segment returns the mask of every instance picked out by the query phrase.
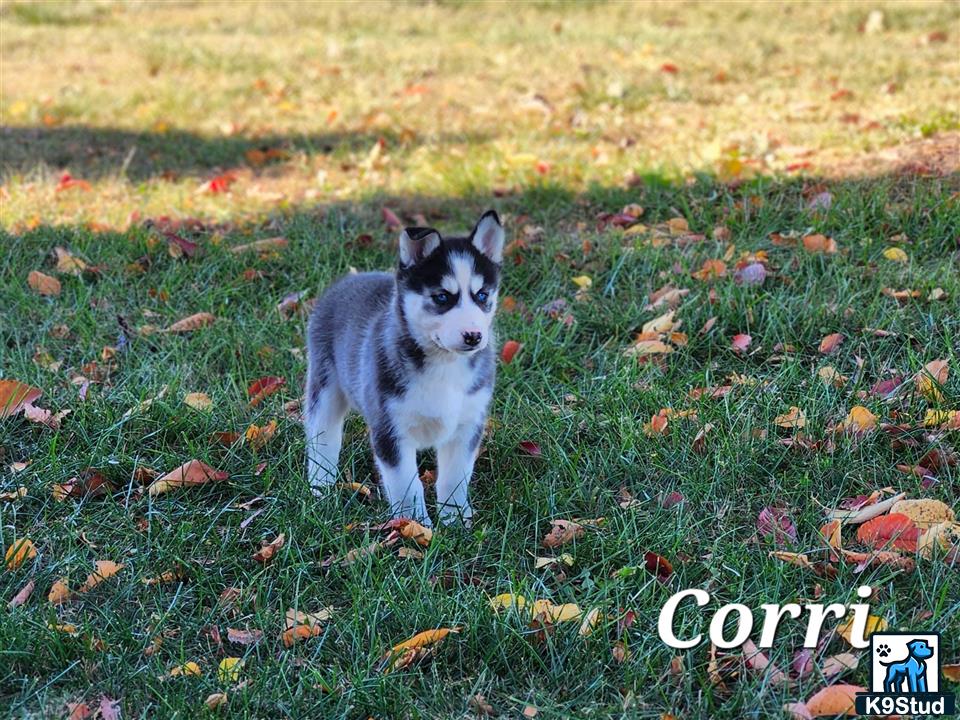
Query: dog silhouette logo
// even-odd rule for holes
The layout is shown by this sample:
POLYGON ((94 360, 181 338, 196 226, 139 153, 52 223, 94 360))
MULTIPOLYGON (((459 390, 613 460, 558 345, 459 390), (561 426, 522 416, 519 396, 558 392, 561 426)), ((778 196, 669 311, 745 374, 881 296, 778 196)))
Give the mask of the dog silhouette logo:
POLYGON ((924 693, 928 692, 927 679, 927 663, 934 656, 934 651, 928 641, 918 637, 906 643, 907 655, 904 659, 887 662, 881 659, 891 654, 889 646, 885 644, 878 645, 877 654, 880 658, 880 664, 887 668, 883 682, 883 691, 889 693, 924 693))
POLYGON ((951 693, 940 693, 940 636, 936 633, 880 632, 871 635, 871 691, 856 694, 855 709, 858 714, 884 714, 941 716, 955 713, 955 696, 951 693))

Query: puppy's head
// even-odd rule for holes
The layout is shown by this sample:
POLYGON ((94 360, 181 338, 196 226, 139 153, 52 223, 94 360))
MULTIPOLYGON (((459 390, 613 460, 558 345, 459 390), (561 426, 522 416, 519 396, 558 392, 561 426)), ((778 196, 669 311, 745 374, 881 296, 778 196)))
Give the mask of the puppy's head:
POLYGON ((915 639, 907 644, 911 654, 914 658, 921 659, 925 659, 930 658, 933 654, 933 650, 925 640, 919 639, 915 639))
POLYGON ((401 310, 412 335, 425 347, 451 353, 471 354, 485 348, 491 340, 492 322, 496 306, 505 234, 497 214, 491 210, 482 215, 469 236, 443 238, 437 230, 430 228, 407 228, 401 233, 399 242, 398 295, 401 310))

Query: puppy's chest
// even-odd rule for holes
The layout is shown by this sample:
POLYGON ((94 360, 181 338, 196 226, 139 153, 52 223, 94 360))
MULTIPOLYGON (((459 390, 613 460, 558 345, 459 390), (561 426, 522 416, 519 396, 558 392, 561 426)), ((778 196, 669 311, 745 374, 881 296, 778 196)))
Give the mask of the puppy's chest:
POLYGON ((439 368, 428 369, 412 378, 402 398, 393 404, 392 411, 397 429, 416 443, 420 448, 431 447, 449 440, 460 426, 474 423, 482 415, 490 395, 489 389, 469 395, 468 390, 474 382, 474 374, 465 364, 453 363, 439 368))

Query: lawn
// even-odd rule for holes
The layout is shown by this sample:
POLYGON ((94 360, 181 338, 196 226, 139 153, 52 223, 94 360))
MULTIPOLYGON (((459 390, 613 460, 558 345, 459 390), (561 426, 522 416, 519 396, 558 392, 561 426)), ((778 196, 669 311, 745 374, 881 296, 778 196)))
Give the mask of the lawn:
POLYGON ((782 707, 836 684, 867 685, 870 661, 828 622, 817 649, 801 655, 805 624, 788 622, 766 654, 781 674, 736 650, 671 649, 656 635, 659 608, 680 589, 705 588, 711 606, 679 613, 679 634, 705 633, 711 613, 724 603, 857 602, 856 587, 871 585, 870 612, 894 629, 941 632, 944 663, 960 663, 960 559, 948 540, 882 557, 851 523, 842 528, 844 554, 820 536, 832 508, 873 503, 898 493, 959 507, 960 383, 960 56, 960 5, 947 3, 421 4, 148 4, 6 3, 0 8, 0 377, 43 390, 32 408, 0 420, 0 552, 28 538, 36 549, 0 566, 0 703, 14 717, 139 717, 445 718, 450 717, 787 717, 782 707), (473 486, 474 527, 436 529, 428 543, 377 526, 386 521, 362 420, 348 421, 341 493, 318 501, 307 490, 298 403, 305 369, 303 312, 324 286, 348 270, 384 269, 396 263, 396 221, 462 231, 489 206, 499 210, 509 234, 497 335, 523 346, 500 370, 473 486), (192 459, 208 463, 227 479, 157 493, 154 480, 192 459), (457 629, 416 656, 390 650, 418 632, 457 629), (568 543, 545 547, 553 519, 579 523, 568 543), (531 609, 535 599, 576 605, 573 621, 531 609), (294 628, 298 642, 284 642, 288 609, 318 615, 294 628), (250 385, 263 378, 282 378, 271 394, 251 403, 250 385), (165 329, 199 312, 216 319, 184 333, 165 329), (525 596, 528 606, 494 609, 490 599, 505 593, 525 596), (824 665, 842 652, 848 668, 824 665))

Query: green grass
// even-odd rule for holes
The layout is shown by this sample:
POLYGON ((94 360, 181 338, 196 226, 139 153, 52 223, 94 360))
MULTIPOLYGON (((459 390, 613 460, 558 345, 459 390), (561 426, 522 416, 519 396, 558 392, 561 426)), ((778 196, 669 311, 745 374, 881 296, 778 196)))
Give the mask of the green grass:
MULTIPOLYGON (((923 40, 937 30, 956 38, 956 4, 885 4, 886 32, 862 35, 860 6, 740 4, 732 15, 712 5, 526 4, 509 17, 478 4, 398 4, 388 27, 379 6, 238 6, 229 14, 205 4, 11 4, 0 8, 4 78, 0 99, 0 375, 43 388, 41 407, 72 410, 57 432, 16 417, 0 421, 0 493, 26 487, 26 497, 0 504, 0 549, 30 537, 39 556, 16 570, 0 569, 0 705, 13 717, 61 717, 67 702, 120 699, 124 718, 209 716, 204 699, 224 689, 231 698, 221 717, 466 718, 469 698, 482 694, 500 717, 517 717, 531 704, 541 718, 780 717, 783 703, 806 698, 825 684, 817 672, 785 688, 733 660, 725 689, 710 681, 708 644, 673 652, 655 634, 659 608, 677 590, 701 586, 722 603, 853 602, 860 583, 877 588, 871 607, 897 629, 939 630, 944 660, 960 661, 960 574, 943 562, 920 559, 913 573, 840 564, 833 579, 769 558, 772 543, 754 540, 762 507, 785 506, 799 529, 796 549, 823 559, 818 532, 827 506, 886 487, 959 506, 958 467, 944 464, 930 488, 896 469, 939 447, 949 453, 958 436, 914 433, 917 445, 896 449, 883 433, 837 440, 833 453, 789 450, 773 419, 795 404, 806 412, 808 435, 819 440, 858 403, 888 421, 919 425, 931 404, 914 392, 888 403, 862 393, 894 373, 910 375, 935 358, 952 365, 939 409, 960 408, 960 276, 957 272, 960 180, 950 162, 957 124, 954 45, 923 40), (397 239, 381 220, 383 206, 449 231, 462 230, 491 205, 504 216, 511 238, 538 236, 507 261, 502 291, 521 308, 498 316, 498 337, 524 343, 514 362, 500 367, 490 426, 472 485, 475 526, 437 531, 422 560, 398 557, 399 544, 349 565, 326 564, 385 535, 355 528, 385 520, 385 503, 344 494, 319 501, 304 486, 304 432, 282 406, 302 393, 304 318, 281 319, 275 305, 290 292, 316 293, 345 271, 391 268, 397 239), (668 282, 690 290, 675 315, 690 341, 655 366, 622 355, 643 324, 665 310, 645 310, 649 294, 668 282), (606 619, 589 638, 568 622, 543 638, 520 613, 494 614, 487 599, 504 591, 602 610, 606 619), (136 335, 117 353, 110 376, 82 397, 70 377, 119 342, 122 327, 164 326, 201 310, 218 316, 213 326, 185 335, 136 335), (729 250, 712 236, 718 225, 730 229, 731 265, 745 253, 768 252, 768 276, 761 288, 695 280, 689 274, 729 250), (194 457, 231 474, 225 483, 148 497, 133 476, 141 465, 165 472, 194 457), (648 227, 682 216, 703 240, 665 243, 598 227, 597 216, 639 202, 648 227), (386 674, 380 659, 391 646, 425 629, 457 626, 430 660, 386 674), (55 579, 81 584, 96 560, 123 562, 126 568, 85 597, 59 608, 45 601, 55 579), (287 650, 280 641, 286 609, 334 608, 320 635, 287 650), (173 259, 151 219, 198 217, 196 258, 173 259), (111 497, 55 501, 51 489, 88 468, 97 469, 119 489, 111 497), (540 546, 553 518, 603 518, 604 524, 554 552, 540 546), (209 436, 275 419, 278 433, 263 449, 216 446, 209 436), (770 234, 829 234, 841 252, 822 256, 772 243, 770 234), (61 245, 100 269, 96 277, 56 275, 50 253, 61 245), (647 437, 642 425, 662 408, 695 409, 699 418, 671 420, 666 436, 647 437), (245 389, 265 374, 283 376, 287 386, 251 410, 245 389), (722 384, 733 373, 756 379, 720 399, 688 399, 692 388, 722 384), (265 256, 231 254, 228 247, 282 234, 290 246, 265 256), (33 269, 60 277, 62 295, 43 298, 26 285, 33 269), (675 571, 664 584, 642 569, 646 550, 668 557, 675 571), (197 194, 200 183, 225 170, 239 171, 229 194, 197 194), (217 680, 218 662, 242 656, 241 686, 217 680), (227 642, 227 628, 262 630, 263 642, 248 648, 227 642), (281 532, 287 543, 266 567, 251 555, 281 532), (617 621, 630 610, 638 619, 622 636, 630 657, 616 660, 617 621), (816 372, 828 363, 851 380, 842 390, 823 385, 816 372), (538 308, 565 299, 574 323, 562 324, 538 308), (836 355, 822 357, 818 342, 832 331, 847 336, 836 355), (286 156, 261 166, 248 160, 250 149, 281 149, 286 156), (896 235, 906 235, 904 265, 882 256, 896 235), (535 557, 573 555, 571 567, 535 569, 535 557), (179 566, 184 580, 146 587, 142 581, 179 566), (833 197, 829 211, 810 211, 809 196, 826 188, 833 197), (6 603, 32 577, 37 588, 23 608, 6 603), (189 391, 211 395, 209 413, 182 404, 189 391), (882 289, 918 289, 922 298, 900 305, 882 289), (201 677, 165 677, 187 660, 201 664, 201 677), (54 191, 63 170, 92 186, 54 191), (52 372, 32 359, 41 348, 63 364, 52 372), (743 357, 729 347, 737 332, 754 337, 743 357), (166 386, 167 394, 143 412, 125 413, 166 386), (587 274, 593 287, 578 300, 573 277, 587 274), (692 441, 706 423, 714 425, 700 454, 692 441), (686 502, 664 510, 661 496, 680 491, 686 502), (522 440, 540 444, 542 459, 519 452, 522 440), (230 586, 242 590, 233 607, 217 601, 230 586), (618 506, 624 488, 641 502, 628 510, 618 506), (51 622, 77 625, 76 637, 50 629, 51 622), (828 100, 839 86, 855 92, 852 100, 828 100), (891 98, 876 89, 891 80, 901 87, 891 98), (144 255, 151 261, 143 274, 128 267, 144 255)), ((376 484, 363 422, 352 418, 341 461, 345 479, 376 484)), ((806 628, 798 622, 784 629, 769 657, 787 670, 806 628)), ((708 614, 682 617, 685 634, 706 630, 708 614)), ((841 681, 867 682, 867 658, 841 681)), ((850 649, 834 636, 823 656, 850 649)))

